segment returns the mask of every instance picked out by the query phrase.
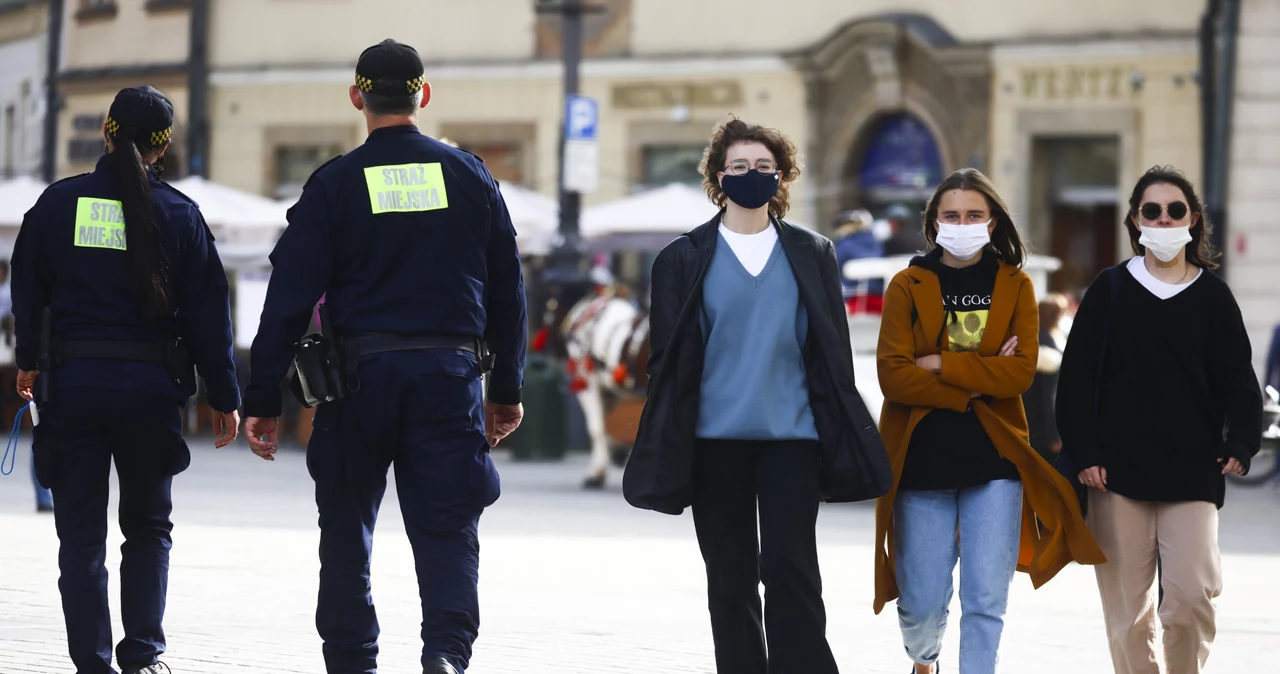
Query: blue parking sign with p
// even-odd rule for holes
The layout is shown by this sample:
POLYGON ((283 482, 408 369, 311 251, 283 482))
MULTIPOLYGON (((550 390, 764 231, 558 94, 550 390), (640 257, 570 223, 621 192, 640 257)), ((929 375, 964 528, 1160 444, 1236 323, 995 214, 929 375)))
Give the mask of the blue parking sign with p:
POLYGON ((583 140, 592 141, 597 139, 599 115, 598 103, 595 99, 584 96, 571 96, 566 99, 565 135, 567 140, 583 140))

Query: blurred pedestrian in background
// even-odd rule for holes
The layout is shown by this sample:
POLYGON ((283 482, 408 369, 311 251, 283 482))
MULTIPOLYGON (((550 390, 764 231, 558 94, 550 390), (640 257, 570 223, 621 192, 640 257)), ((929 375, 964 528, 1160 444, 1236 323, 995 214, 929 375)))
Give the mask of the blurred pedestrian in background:
POLYGON ((833 238, 844 297, 852 313, 864 309, 878 312, 883 292, 883 281, 879 278, 847 278, 844 273, 845 264, 851 260, 881 258, 884 254, 884 246, 872 231, 873 217, 866 209, 854 209, 841 212, 834 221, 833 238))
POLYGON ((1069 311, 1069 300, 1064 294, 1052 293, 1039 303, 1040 330, 1039 335, 1040 347, 1036 367, 1036 372, 1031 386, 1023 396, 1032 447, 1051 464, 1056 463, 1056 458, 1061 446, 1056 427, 1054 412, 1058 375, 1067 337, 1061 326, 1069 311))
POLYGON ((929 246, 920 223, 920 214, 903 204, 895 203, 886 210, 885 219, 889 221, 892 232, 888 240, 883 243, 884 256, 913 255, 924 252, 929 246))

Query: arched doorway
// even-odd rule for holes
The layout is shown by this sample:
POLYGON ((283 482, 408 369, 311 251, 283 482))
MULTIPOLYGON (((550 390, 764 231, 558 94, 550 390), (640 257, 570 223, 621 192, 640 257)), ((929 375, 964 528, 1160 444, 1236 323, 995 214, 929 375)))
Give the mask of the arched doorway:
POLYGON ((817 184, 815 204, 818 222, 830 223, 841 210, 859 207, 886 210, 896 202, 924 205, 924 190, 934 188, 946 172, 960 166, 983 167, 987 144, 992 81, 989 46, 961 43, 929 16, 907 12, 861 17, 834 29, 830 35, 803 52, 797 61, 806 78, 806 92, 814 103, 809 178, 817 184))
POLYGON ((885 115, 870 125, 864 137, 858 145, 864 148, 860 156, 855 158, 856 166, 857 195, 862 207, 868 209, 878 218, 886 218, 891 210, 900 210, 904 207, 913 213, 921 212, 933 191, 943 178, 943 163, 938 144, 929 129, 916 117, 907 113, 885 115))

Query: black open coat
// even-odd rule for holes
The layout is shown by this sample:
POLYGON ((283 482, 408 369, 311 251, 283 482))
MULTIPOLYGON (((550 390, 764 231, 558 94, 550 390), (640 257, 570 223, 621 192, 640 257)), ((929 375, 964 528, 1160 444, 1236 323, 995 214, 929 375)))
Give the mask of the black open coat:
MULTIPOLYGON (((652 269, 651 334, 648 398, 640 420, 636 441, 624 474, 624 496, 632 506, 677 515, 692 503, 692 469, 705 343, 700 324, 702 285, 717 243, 719 215, 667 245, 656 258, 652 269)), ((850 337, 833 243, 823 236, 774 220, 782 247, 792 268, 809 321, 808 338, 803 348, 811 405, 822 448, 821 476, 822 498, 829 503, 874 499, 886 493, 892 484, 891 468, 874 420, 855 387, 850 337)))

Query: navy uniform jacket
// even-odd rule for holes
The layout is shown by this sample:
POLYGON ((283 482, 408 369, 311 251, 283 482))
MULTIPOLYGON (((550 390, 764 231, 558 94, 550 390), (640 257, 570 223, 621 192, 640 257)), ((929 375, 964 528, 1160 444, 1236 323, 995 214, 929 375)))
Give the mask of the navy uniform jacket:
MULTIPOLYGON (((18 368, 29 371, 37 368, 43 308, 51 307, 53 340, 115 340, 163 343, 182 336, 206 386, 209 405, 220 412, 234 412, 241 403, 232 354, 232 332, 227 278, 209 231, 195 202, 153 176, 150 185, 160 239, 169 265, 171 285, 175 293, 171 315, 155 320, 146 319, 128 274, 123 221, 111 166, 105 154, 93 172, 51 184, 24 218, 12 259, 12 292, 18 368)), ((51 372, 53 391, 70 386, 148 392, 171 396, 180 404, 188 399, 160 364, 86 359, 66 361, 51 372)))
POLYGON ((251 350, 251 380, 245 398, 245 416, 277 417, 282 407, 281 383, 293 359, 293 345, 306 331, 316 303, 324 294, 335 334, 351 336, 367 333, 411 335, 452 335, 486 339, 497 358, 488 386, 489 401, 501 404, 520 403, 526 340, 526 310, 520 262, 513 225, 496 183, 479 158, 421 134, 414 125, 375 129, 361 147, 320 167, 308 181, 298 202, 289 210, 287 228, 271 255, 273 270, 259 329, 251 350))

